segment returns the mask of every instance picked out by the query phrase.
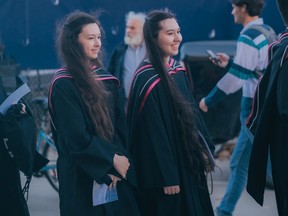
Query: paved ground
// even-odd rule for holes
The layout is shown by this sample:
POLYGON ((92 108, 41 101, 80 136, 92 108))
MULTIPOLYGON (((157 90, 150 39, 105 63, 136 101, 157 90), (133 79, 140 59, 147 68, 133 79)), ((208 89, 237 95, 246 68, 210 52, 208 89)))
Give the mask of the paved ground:
MULTIPOLYGON (((237 205, 233 216, 278 216, 275 198, 274 190, 266 189, 264 197, 264 203, 263 207, 257 204, 249 194, 245 190, 242 195, 237 205)), ((217 166, 218 164, 219 169, 217 169, 213 175, 214 186, 214 190, 211 196, 212 203, 214 207, 218 206, 225 192, 227 183, 229 176, 230 171, 229 168, 229 160, 225 160, 221 161, 216 159, 217 166)))
MULTIPOLYGON (((59 212, 58 203, 59 203, 58 194, 54 191, 45 178, 36 178, 34 177, 31 183, 29 196, 29 200, 28 202, 31 216, 59 216, 59 212)), ((264 203, 263 207, 259 206, 249 195, 245 190, 235 210, 234 216, 278 216, 277 212, 276 207, 274 191, 267 189, 265 193, 264 203)), ((214 182, 213 193, 211 196, 212 203, 215 208, 218 205, 225 191, 226 186, 229 174, 229 160, 221 161, 217 160, 217 164, 219 167, 213 175, 214 182)))

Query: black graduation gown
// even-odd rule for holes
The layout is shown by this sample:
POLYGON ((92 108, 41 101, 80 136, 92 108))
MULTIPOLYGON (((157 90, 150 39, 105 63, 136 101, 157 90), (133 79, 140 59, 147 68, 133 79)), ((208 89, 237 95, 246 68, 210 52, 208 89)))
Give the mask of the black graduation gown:
POLYGON ((270 152, 272 168, 273 180, 276 196, 278 211, 279 215, 288 215, 288 170, 286 166, 288 162, 288 87, 287 83, 288 79, 288 53, 287 49, 288 45, 288 31, 286 30, 280 37, 278 41, 270 47, 269 54, 272 58, 265 72, 263 77, 258 86, 259 91, 255 97, 254 102, 259 105, 258 109, 253 109, 251 116, 247 124, 248 128, 252 128, 255 135, 250 160, 248 175, 247 190, 256 201, 261 205, 263 205, 263 197, 265 188, 268 151, 270 146, 270 152))
MULTIPOLYGON (((148 61, 144 61, 135 73, 128 102, 128 110, 129 146, 132 157, 134 159, 138 183, 138 189, 136 193, 140 209, 142 215, 168 215, 207 216, 214 215, 203 169, 199 171, 200 176, 196 176, 190 172, 184 157, 183 147, 180 140, 181 134, 176 125, 173 110, 165 88, 153 66, 148 61), (162 187, 179 185, 181 192, 177 195, 170 196, 164 194, 162 187)), ((168 71, 185 99, 196 109, 195 103, 190 91, 185 71, 177 62, 171 58, 168 71)), ((209 147, 213 148, 211 142, 209 147)), ((202 130, 204 128, 198 127, 202 130)))
POLYGON ((3 144, 1 142, 0 151, 0 166, 1 174, 0 183, 1 187, 0 196, 0 216, 29 216, 28 206, 23 195, 22 190, 20 176, 20 172, 14 160, 9 155, 3 144))
POLYGON ((104 215, 128 215, 128 211, 134 215, 138 215, 138 209, 130 185, 135 185, 135 175, 133 172, 133 166, 131 165, 127 174, 128 181, 122 179, 117 185, 118 197, 118 201, 93 207, 92 202, 92 194, 93 180, 100 184, 104 183, 108 185, 112 182, 107 173, 119 175, 113 167, 113 158, 115 153, 121 154, 129 156, 124 145, 127 131, 123 122, 125 118, 123 106, 117 104, 118 87, 119 83, 117 79, 101 69, 97 68, 93 72, 95 79, 101 80, 104 84, 106 88, 111 94, 109 98, 109 107, 111 110, 111 117, 115 127, 115 133, 114 142, 111 143, 101 138, 94 133, 92 122, 81 96, 71 76, 64 68, 57 71, 52 82, 49 93, 49 106, 50 112, 54 126, 52 131, 59 157, 57 161, 57 166, 59 182, 60 210, 61 216, 104 215))

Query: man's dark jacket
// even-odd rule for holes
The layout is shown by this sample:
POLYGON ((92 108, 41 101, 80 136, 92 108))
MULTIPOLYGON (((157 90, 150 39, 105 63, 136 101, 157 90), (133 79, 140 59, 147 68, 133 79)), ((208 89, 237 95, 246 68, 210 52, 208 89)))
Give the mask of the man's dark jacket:
POLYGON ((114 50, 111 56, 110 61, 107 68, 107 71, 117 78, 120 82, 121 87, 120 96, 123 97, 123 101, 125 98, 125 90, 123 85, 124 81, 123 79, 124 65, 124 61, 125 53, 128 47, 123 41, 122 43, 118 44, 114 50))

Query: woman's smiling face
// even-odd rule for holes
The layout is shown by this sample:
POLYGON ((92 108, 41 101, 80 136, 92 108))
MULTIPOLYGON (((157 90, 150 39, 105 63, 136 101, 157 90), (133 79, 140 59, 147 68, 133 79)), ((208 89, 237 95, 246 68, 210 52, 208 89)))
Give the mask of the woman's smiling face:
POLYGON ((180 28, 176 20, 172 18, 171 18, 160 21, 160 26, 161 28, 158 34, 158 38, 157 41, 158 45, 162 52, 164 58, 177 55, 178 53, 180 44, 182 40, 182 36, 180 32, 180 28))
POLYGON ((99 27, 96 23, 90 23, 83 27, 83 28, 81 32, 78 36, 78 40, 80 44, 81 44, 83 48, 85 53, 89 60, 96 59, 100 50, 101 46, 101 33, 99 27))

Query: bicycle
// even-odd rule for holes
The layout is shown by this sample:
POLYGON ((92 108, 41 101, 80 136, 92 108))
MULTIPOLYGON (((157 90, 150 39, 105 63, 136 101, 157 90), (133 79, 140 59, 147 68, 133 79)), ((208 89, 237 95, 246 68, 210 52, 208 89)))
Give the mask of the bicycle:
POLYGON ((57 150, 53 140, 51 131, 50 126, 50 117, 48 107, 48 97, 34 97, 31 101, 35 108, 37 107, 36 113, 41 114, 37 116, 40 118, 35 121, 39 123, 38 128, 36 148, 39 153, 40 153, 49 160, 49 163, 45 166, 38 172, 33 174, 36 177, 40 177, 45 176, 48 181, 53 188, 58 192, 59 190, 59 185, 58 181, 56 163, 58 156, 57 150))

